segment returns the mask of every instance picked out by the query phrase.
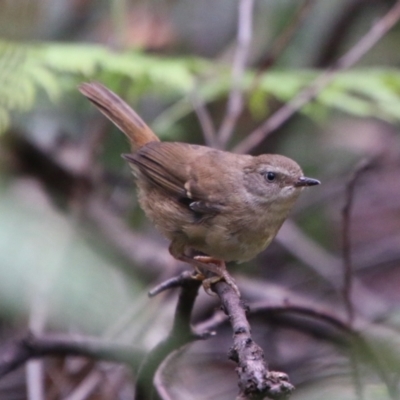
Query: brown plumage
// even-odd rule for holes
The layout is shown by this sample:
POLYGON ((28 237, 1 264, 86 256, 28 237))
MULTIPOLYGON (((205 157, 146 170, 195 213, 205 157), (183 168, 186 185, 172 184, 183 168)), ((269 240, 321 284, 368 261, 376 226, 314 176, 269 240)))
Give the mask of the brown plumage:
POLYGON ((129 140, 132 152, 134 152, 145 144, 151 141, 160 141, 159 139, 135 111, 124 102, 121 98, 101 84, 97 83, 82 83, 79 88, 80 92, 85 96, 108 118, 124 133, 129 140))
POLYGON ((80 86, 80 91, 126 134, 130 142, 132 154, 124 155, 133 170, 139 191, 139 201, 146 214, 163 234, 171 241, 170 252, 176 258, 190 263, 196 267, 212 271, 218 276, 214 279, 205 281, 205 288, 216 280, 223 278, 238 292, 236 285, 226 270, 224 261, 242 262, 251 259, 268 246, 275 236, 304 187, 319 184, 317 180, 304 177, 301 169, 296 162, 284 156, 268 154, 257 156, 235 154, 203 146, 174 142, 162 142, 143 121, 123 100, 99 83, 85 83, 80 86))

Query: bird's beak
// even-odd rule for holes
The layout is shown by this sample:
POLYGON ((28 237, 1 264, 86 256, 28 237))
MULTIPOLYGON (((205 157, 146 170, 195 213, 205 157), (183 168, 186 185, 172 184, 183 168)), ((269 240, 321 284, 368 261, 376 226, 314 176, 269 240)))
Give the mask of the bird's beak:
POLYGON ((300 177, 296 183, 293 185, 296 187, 302 187, 318 185, 320 184, 320 181, 312 178, 304 177, 300 177))

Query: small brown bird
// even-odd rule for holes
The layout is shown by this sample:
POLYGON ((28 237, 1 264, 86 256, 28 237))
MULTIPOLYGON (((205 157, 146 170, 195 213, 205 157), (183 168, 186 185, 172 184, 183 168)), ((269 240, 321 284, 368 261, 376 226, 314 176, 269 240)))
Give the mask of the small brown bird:
POLYGON ((240 296, 238 288, 226 269, 225 263, 230 261, 243 262, 251 259, 268 246, 277 233, 304 187, 320 184, 318 180, 304 177, 301 169, 295 161, 281 155, 267 154, 256 156, 235 154, 198 145, 174 142, 162 142, 136 113, 118 96, 99 83, 83 83, 79 89, 90 101, 126 135, 130 142, 132 154, 122 156, 129 162, 137 183, 139 200, 143 210, 165 237, 171 240, 170 253, 177 259, 193 265, 198 271, 209 270, 217 276, 203 280, 204 289, 209 290, 212 283, 224 278, 240 296))

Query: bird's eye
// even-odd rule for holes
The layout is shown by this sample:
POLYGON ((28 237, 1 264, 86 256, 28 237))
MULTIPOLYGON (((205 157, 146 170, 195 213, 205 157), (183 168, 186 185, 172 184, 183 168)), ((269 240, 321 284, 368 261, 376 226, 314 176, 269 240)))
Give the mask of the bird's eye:
POLYGON ((273 172, 269 172, 266 174, 266 178, 268 182, 273 182, 276 178, 276 174, 273 172))

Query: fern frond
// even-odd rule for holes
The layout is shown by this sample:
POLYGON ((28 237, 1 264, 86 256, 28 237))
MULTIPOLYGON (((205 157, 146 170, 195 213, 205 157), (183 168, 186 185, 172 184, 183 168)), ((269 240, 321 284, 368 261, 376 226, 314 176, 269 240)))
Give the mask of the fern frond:
MULTIPOLYGON (((189 57, 170 57, 151 55, 138 51, 115 52, 100 45, 48 43, 19 43, 0 40, 0 131, 6 129, 10 120, 9 115, 10 111, 27 111, 32 109, 40 92, 44 92, 52 102, 56 102, 68 91, 75 89, 75 85, 82 80, 99 79, 112 88, 117 86, 118 82, 133 82, 129 85, 131 95, 138 97, 146 93, 152 93, 179 101, 158 118, 157 123, 162 132, 178 119, 191 112, 192 106, 189 100, 190 95, 195 88, 205 103, 226 97, 231 85, 230 69, 226 66, 216 64, 204 59, 189 57), (71 78, 66 85, 62 78, 67 76, 71 78)), ((340 72, 333 83, 322 91, 313 103, 309 104, 301 111, 313 118, 318 118, 332 107, 352 115, 377 117, 391 122, 400 121, 400 72, 396 70, 382 69, 365 69, 340 72)), ((255 118, 266 118, 267 98, 274 97, 286 103, 318 75, 319 71, 279 70, 270 70, 259 78, 257 89, 253 88, 254 73, 250 71, 244 77, 243 86, 244 90, 253 90, 248 97, 248 105, 255 118)))

